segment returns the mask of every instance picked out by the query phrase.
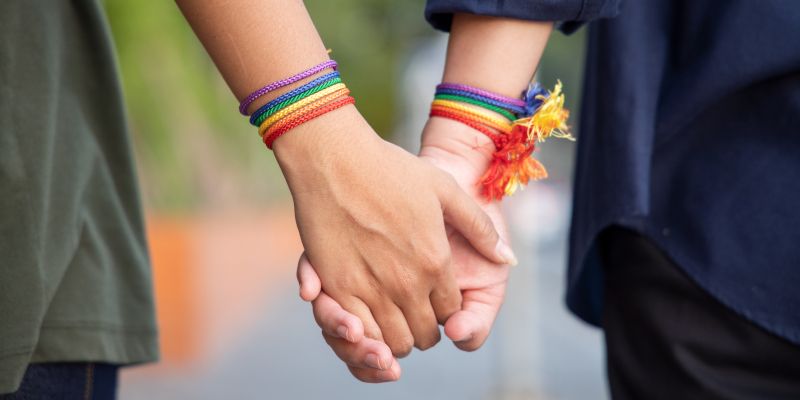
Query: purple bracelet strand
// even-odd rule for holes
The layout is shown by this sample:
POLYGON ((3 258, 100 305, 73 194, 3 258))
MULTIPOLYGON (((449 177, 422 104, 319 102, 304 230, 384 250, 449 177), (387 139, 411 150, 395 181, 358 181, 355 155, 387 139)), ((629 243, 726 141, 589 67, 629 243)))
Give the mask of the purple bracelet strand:
POLYGON ((248 115, 247 110, 250 104, 258 98, 270 92, 308 77, 328 68, 337 69, 337 63, 333 60, 328 60, 300 73, 288 78, 271 83, 252 93, 240 103, 239 110, 242 115, 248 115))
POLYGON ((471 86, 462 84, 450 83, 442 83, 436 86, 442 89, 451 89, 469 92, 483 96, 498 101, 503 102, 520 107, 525 107, 526 104, 524 100, 504 96, 471 86))

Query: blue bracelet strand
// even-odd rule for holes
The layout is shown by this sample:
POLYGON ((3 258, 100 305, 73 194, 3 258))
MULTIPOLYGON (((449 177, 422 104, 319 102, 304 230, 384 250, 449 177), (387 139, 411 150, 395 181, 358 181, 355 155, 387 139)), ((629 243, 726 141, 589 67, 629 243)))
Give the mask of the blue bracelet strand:
POLYGON ((452 89, 438 88, 435 93, 438 94, 444 94, 457 95, 481 101, 510 111, 518 116, 523 116, 526 112, 525 108, 503 102, 499 101, 467 91, 452 89))
POLYGON ((258 120, 259 116, 275 105, 280 103, 303 92, 327 81, 336 78, 340 76, 339 72, 335 71, 319 77, 311 81, 304 85, 294 89, 274 99, 261 107, 252 114, 250 118, 250 123, 255 126, 258 126, 254 123, 258 120))

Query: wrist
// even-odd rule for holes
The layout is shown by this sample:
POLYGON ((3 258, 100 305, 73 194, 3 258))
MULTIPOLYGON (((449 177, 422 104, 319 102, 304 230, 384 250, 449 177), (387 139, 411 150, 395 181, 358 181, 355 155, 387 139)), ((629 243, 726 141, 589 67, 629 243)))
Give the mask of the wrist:
POLYGON ((481 132, 461 123, 447 118, 431 117, 427 122, 422 135, 420 155, 436 159, 444 159, 467 163, 477 171, 483 172, 489 163, 495 150, 495 146, 491 139, 481 132))
POLYGON ((273 145, 273 151, 280 167, 290 187, 316 185, 331 168, 337 160, 346 160, 355 149, 367 142, 376 140, 377 136, 372 130, 354 106, 346 106, 327 113, 319 117, 302 124, 276 139, 273 145))

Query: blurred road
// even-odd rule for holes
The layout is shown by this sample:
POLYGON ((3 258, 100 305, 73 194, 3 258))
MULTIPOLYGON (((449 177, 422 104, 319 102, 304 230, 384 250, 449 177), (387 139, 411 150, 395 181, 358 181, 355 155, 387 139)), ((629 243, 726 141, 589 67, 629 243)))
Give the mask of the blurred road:
MULTIPOLYGON (((446 341, 425 353, 416 351, 402 361, 403 375, 400 383, 368 386, 353 379, 324 343, 314 322, 308 305, 299 300, 295 282, 291 276, 292 264, 282 266, 269 285, 270 293, 263 297, 262 305, 252 305, 251 320, 238 331, 230 333, 224 343, 197 363, 188 365, 166 365, 132 368, 124 372, 121 388, 121 400, 196 399, 318 399, 323 398, 380 399, 605 399, 602 369, 601 338, 598 331, 584 326, 567 313, 563 305, 563 261, 566 218, 564 205, 567 193, 556 185, 536 184, 516 197, 509 212, 516 216, 512 221, 515 244, 521 263, 512 272, 507 300, 490 339, 482 349, 473 353, 463 353, 446 341)), ((264 265, 265 270, 276 266, 264 265)))

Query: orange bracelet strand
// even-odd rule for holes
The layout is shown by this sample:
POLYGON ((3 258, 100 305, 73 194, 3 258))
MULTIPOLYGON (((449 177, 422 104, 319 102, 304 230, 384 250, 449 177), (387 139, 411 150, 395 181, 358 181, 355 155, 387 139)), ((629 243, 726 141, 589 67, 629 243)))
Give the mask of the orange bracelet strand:
POLYGON ((271 150, 273 144, 276 139, 290 130, 302 124, 327 113, 350 104, 354 104, 355 100, 352 96, 346 95, 301 115, 296 116, 290 116, 286 123, 278 127, 274 126, 269 129, 265 134, 263 140, 266 146, 271 150))

